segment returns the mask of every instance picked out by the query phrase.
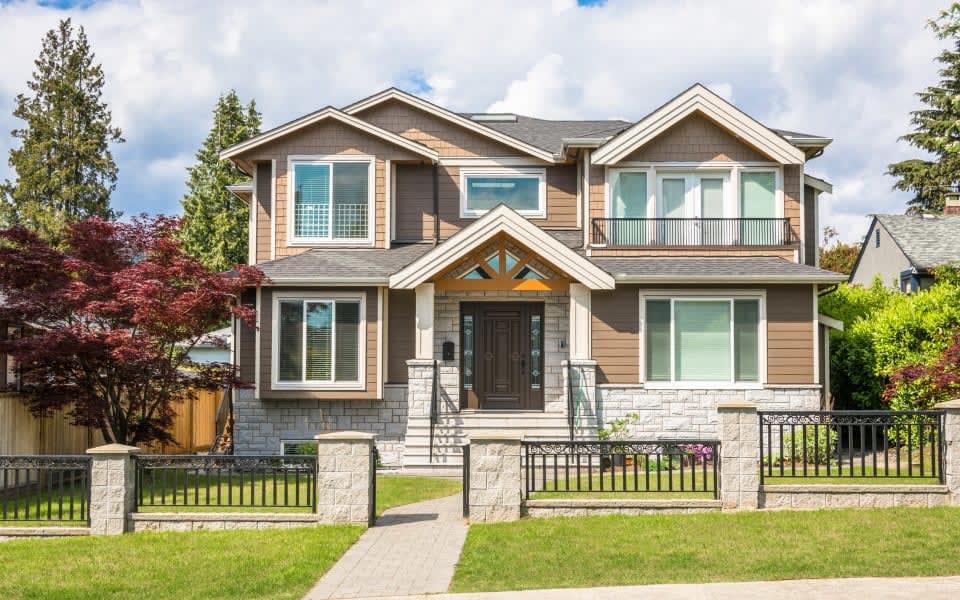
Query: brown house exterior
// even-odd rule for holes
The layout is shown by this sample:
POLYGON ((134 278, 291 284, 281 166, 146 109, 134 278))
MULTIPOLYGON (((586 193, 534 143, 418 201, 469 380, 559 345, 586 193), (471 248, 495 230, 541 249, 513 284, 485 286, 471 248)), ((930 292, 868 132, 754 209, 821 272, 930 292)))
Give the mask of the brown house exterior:
POLYGON ((460 465, 459 444, 472 433, 509 430, 540 439, 595 438, 598 427, 630 412, 641 415, 633 433, 644 438, 715 438, 718 400, 745 399, 769 409, 818 409, 825 401, 826 361, 821 332, 825 322, 817 312, 818 295, 845 278, 816 266, 817 198, 830 184, 804 175, 805 163, 820 155, 830 139, 767 128, 698 84, 639 121, 551 121, 518 115, 453 112, 393 88, 339 109, 327 107, 225 150, 222 155, 251 175, 251 182, 231 189, 250 204, 251 260, 270 279, 244 299, 258 308, 259 328, 240 327, 234 351, 242 374, 255 388, 236 392, 234 441, 237 453, 274 452, 324 431, 350 429, 377 432, 383 461, 409 471, 447 469, 460 465))

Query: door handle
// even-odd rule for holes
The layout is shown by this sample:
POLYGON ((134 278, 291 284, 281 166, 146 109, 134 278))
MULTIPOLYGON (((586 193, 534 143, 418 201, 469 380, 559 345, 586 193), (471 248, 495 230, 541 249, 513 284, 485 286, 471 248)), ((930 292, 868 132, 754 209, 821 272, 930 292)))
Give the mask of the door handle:
POLYGON ((525 373, 525 366, 526 362, 525 359, 521 358, 520 364, 521 368, 521 375, 524 375, 525 373))

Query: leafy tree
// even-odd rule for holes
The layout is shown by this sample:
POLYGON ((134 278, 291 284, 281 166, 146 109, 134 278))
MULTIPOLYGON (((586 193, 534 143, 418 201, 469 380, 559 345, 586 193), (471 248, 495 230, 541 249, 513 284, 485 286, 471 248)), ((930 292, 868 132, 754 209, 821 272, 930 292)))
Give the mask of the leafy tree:
POLYGON ((109 206, 110 193, 115 189, 118 171, 110 150, 110 144, 123 142, 120 129, 113 127, 111 113, 102 99, 104 76, 101 66, 97 64, 83 28, 76 33, 68 18, 46 34, 32 78, 27 84, 30 93, 17 95, 14 115, 25 122, 24 127, 14 130, 11 134, 22 142, 19 148, 10 149, 9 164, 17 173, 16 183, 6 181, 0 188, 0 217, 7 224, 20 223, 49 240, 59 239, 65 225, 93 216, 109 219, 119 216, 109 206))
POLYGON ((0 308, 0 319, 34 324, 31 335, 0 343, 0 350, 13 356, 21 366, 21 381, 30 410, 40 416, 56 409, 68 409, 74 424, 97 428, 108 442, 132 444, 155 441, 172 443, 169 431, 173 415, 172 403, 189 397, 193 388, 232 384, 244 387, 231 364, 195 364, 187 354, 203 334, 232 316, 254 324, 254 309, 239 304, 241 289, 260 284, 261 274, 251 267, 240 267, 231 274, 213 273, 196 259, 184 253, 175 237, 179 221, 168 217, 139 218, 128 224, 92 218, 67 226, 62 243, 57 248, 20 225, 0 231, 0 293, 6 300, 0 308))
POLYGON ((908 203, 908 212, 941 212, 944 207, 944 193, 960 184, 960 129, 956 126, 960 118, 960 104, 956 100, 960 91, 960 3, 953 3, 935 19, 928 21, 928 25, 939 39, 949 41, 950 47, 942 51, 935 60, 940 64, 940 82, 916 94, 926 108, 911 112, 911 122, 915 130, 899 138, 911 145, 932 155, 932 159, 911 159, 889 165, 887 173, 897 178, 894 189, 912 192, 914 196, 908 203))
POLYGON ((244 108, 235 91, 231 91, 219 98, 213 113, 215 122, 196 155, 197 163, 188 169, 188 192, 181 201, 184 212, 184 221, 181 234, 185 250, 198 258, 209 268, 219 271, 231 269, 234 265, 247 263, 248 258, 248 214, 246 205, 227 190, 227 186, 245 181, 250 177, 240 171, 232 162, 220 159, 219 154, 222 149, 245 140, 259 133, 261 116, 252 100, 244 108))
POLYGON ((840 273, 848 274, 852 273, 853 268, 860 251, 860 244, 846 244, 839 240, 839 234, 834 227, 829 226, 824 228, 823 242, 819 250, 821 268, 840 273))

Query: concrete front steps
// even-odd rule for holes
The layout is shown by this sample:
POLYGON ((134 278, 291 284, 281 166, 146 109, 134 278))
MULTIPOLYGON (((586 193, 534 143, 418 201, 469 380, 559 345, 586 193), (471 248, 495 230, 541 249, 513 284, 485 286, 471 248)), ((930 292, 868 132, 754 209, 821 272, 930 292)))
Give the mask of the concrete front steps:
MULTIPOLYGON (((410 419, 404 446, 403 471, 409 474, 425 474, 459 476, 462 472, 462 447, 471 436, 487 434, 514 434, 528 440, 566 440, 570 437, 566 414, 518 411, 463 411, 455 414, 441 414, 439 423, 435 427, 432 462, 430 458, 430 418, 410 419)), ((581 418, 581 427, 577 432, 577 439, 596 439, 596 425, 593 419, 581 418)))

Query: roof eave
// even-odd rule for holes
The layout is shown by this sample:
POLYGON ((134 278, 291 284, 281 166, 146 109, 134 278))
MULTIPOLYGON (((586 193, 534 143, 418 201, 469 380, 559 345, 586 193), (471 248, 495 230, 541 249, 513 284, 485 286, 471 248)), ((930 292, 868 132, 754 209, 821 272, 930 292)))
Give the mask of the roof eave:
POLYGON ((843 275, 827 275, 817 276, 803 275, 797 276, 783 275, 779 276, 749 275, 724 275, 702 276, 669 275, 661 276, 633 275, 622 273, 613 273, 614 279, 619 283, 745 283, 784 283, 807 284, 835 284, 847 281, 847 277, 843 275))

